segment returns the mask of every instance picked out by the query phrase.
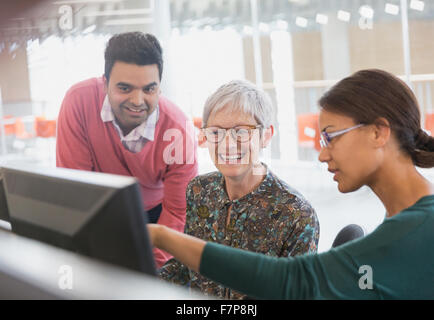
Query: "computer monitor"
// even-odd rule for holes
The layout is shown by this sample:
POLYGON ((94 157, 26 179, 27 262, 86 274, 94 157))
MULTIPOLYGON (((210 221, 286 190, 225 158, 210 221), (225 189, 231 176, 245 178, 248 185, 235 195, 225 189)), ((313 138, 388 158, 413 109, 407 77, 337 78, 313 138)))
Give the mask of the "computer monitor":
POLYGON ((60 168, 39 168, 27 166, 6 165, 1 168, 10 222, 12 227, 12 232, 86 255, 98 259, 152 275, 156 275, 155 264, 146 226, 147 220, 138 183, 135 178, 117 175, 60 168))
POLYGON ((9 222, 9 211, 7 205, 4 188, 4 185, 2 177, 0 175, 0 220, 2 220, 8 222, 9 222))

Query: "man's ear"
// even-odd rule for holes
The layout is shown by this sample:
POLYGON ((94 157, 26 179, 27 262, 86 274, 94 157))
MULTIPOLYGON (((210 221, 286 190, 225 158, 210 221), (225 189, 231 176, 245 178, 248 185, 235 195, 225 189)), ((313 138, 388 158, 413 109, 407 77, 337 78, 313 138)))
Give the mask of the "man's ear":
POLYGON ((104 84, 104 88, 107 94, 108 91, 108 82, 109 82, 104 74, 103 79, 104 84))
POLYGON ((269 144, 274 134, 274 128, 271 124, 269 128, 265 128, 263 134, 262 138, 261 145, 262 148, 266 148, 269 144))
POLYGON ((391 132, 390 125, 389 121, 385 118, 381 117, 374 122, 373 130, 373 142, 375 147, 383 147, 390 139, 391 132))

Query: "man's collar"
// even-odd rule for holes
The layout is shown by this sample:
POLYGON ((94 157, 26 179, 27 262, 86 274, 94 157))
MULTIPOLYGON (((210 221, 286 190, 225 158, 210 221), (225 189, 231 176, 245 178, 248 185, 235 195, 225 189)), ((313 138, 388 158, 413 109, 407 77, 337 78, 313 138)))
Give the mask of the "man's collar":
POLYGON ((118 132, 121 134, 121 138, 126 138, 128 140, 129 137, 136 136, 136 133, 150 141, 154 141, 155 128, 159 117, 159 106, 157 105, 156 109, 149 116, 147 120, 133 130, 125 137, 123 136, 118 123, 112 110, 110 102, 106 94, 103 104, 100 115, 103 122, 113 122, 115 126, 119 128, 118 132))
POLYGON ((112 111, 112 110, 108 97, 108 95, 105 96, 105 97, 101 111, 101 118, 103 122, 115 121, 115 117, 112 111))

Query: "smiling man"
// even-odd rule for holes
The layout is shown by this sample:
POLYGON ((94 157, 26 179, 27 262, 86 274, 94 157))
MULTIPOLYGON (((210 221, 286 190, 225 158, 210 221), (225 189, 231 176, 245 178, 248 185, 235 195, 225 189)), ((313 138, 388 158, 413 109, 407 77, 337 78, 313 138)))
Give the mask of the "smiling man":
MULTIPOLYGON (((157 39, 152 35, 139 32, 131 32, 113 36, 109 41, 105 53, 105 71, 104 76, 83 81, 73 86, 66 94, 59 114, 56 153, 57 166, 68 168, 133 176, 139 180, 145 209, 150 222, 162 224, 179 231, 184 231, 186 203, 185 193, 188 182, 197 175, 196 146, 192 124, 177 106, 161 95, 160 86, 163 68, 162 49, 157 39), (174 144, 177 151, 181 150, 181 155, 176 155, 177 161, 173 163, 167 159, 167 150, 172 150, 174 144), (182 133, 173 139, 167 139, 167 132, 182 133)), ((165 253, 156 249, 155 256, 158 268, 171 257, 165 253)))

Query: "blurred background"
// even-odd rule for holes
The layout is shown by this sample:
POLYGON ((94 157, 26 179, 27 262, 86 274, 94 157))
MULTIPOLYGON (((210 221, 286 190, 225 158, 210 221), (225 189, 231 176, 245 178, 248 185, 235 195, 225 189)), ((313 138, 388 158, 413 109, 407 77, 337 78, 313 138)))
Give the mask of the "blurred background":
MULTIPOLYGON (((369 233, 384 219, 385 209, 369 189, 365 188, 351 194, 341 195, 326 168, 317 161, 318 152, 317 101, 323 92, 339 80, 360 69, 381 68, 399 76, 411 86, 419 100, 424 128, 434 134, 434 37, 434 1, 406 0, 89 0, 63 0, 57 1, 17 0, 0 2, 0 162, 22 162, 55 167, 56 120, 63 97, 71 85, 86 78, 102 76, 104 69, 104 50, 107 41, 113 34, 130 31, 141 31, 155 34, 163 46, 165 61, 162 83, 162 93, 177 104, 199 128, 201 123, 202 108, 207 97, 223 83, 235 79, 248 79, 266 90, 274 102, 275 135, 270 146, 263 154, 264 160, 275 173, 303 194, 316 209, 321 225, 320 251, 327 250, 340 229, 349 223, 358 223, 369 233)), ((214 170, 206 149, 199 149, 200 174, 214 170)), ((434 182, 434 170, 420 170, 428 178, 434 182)))

